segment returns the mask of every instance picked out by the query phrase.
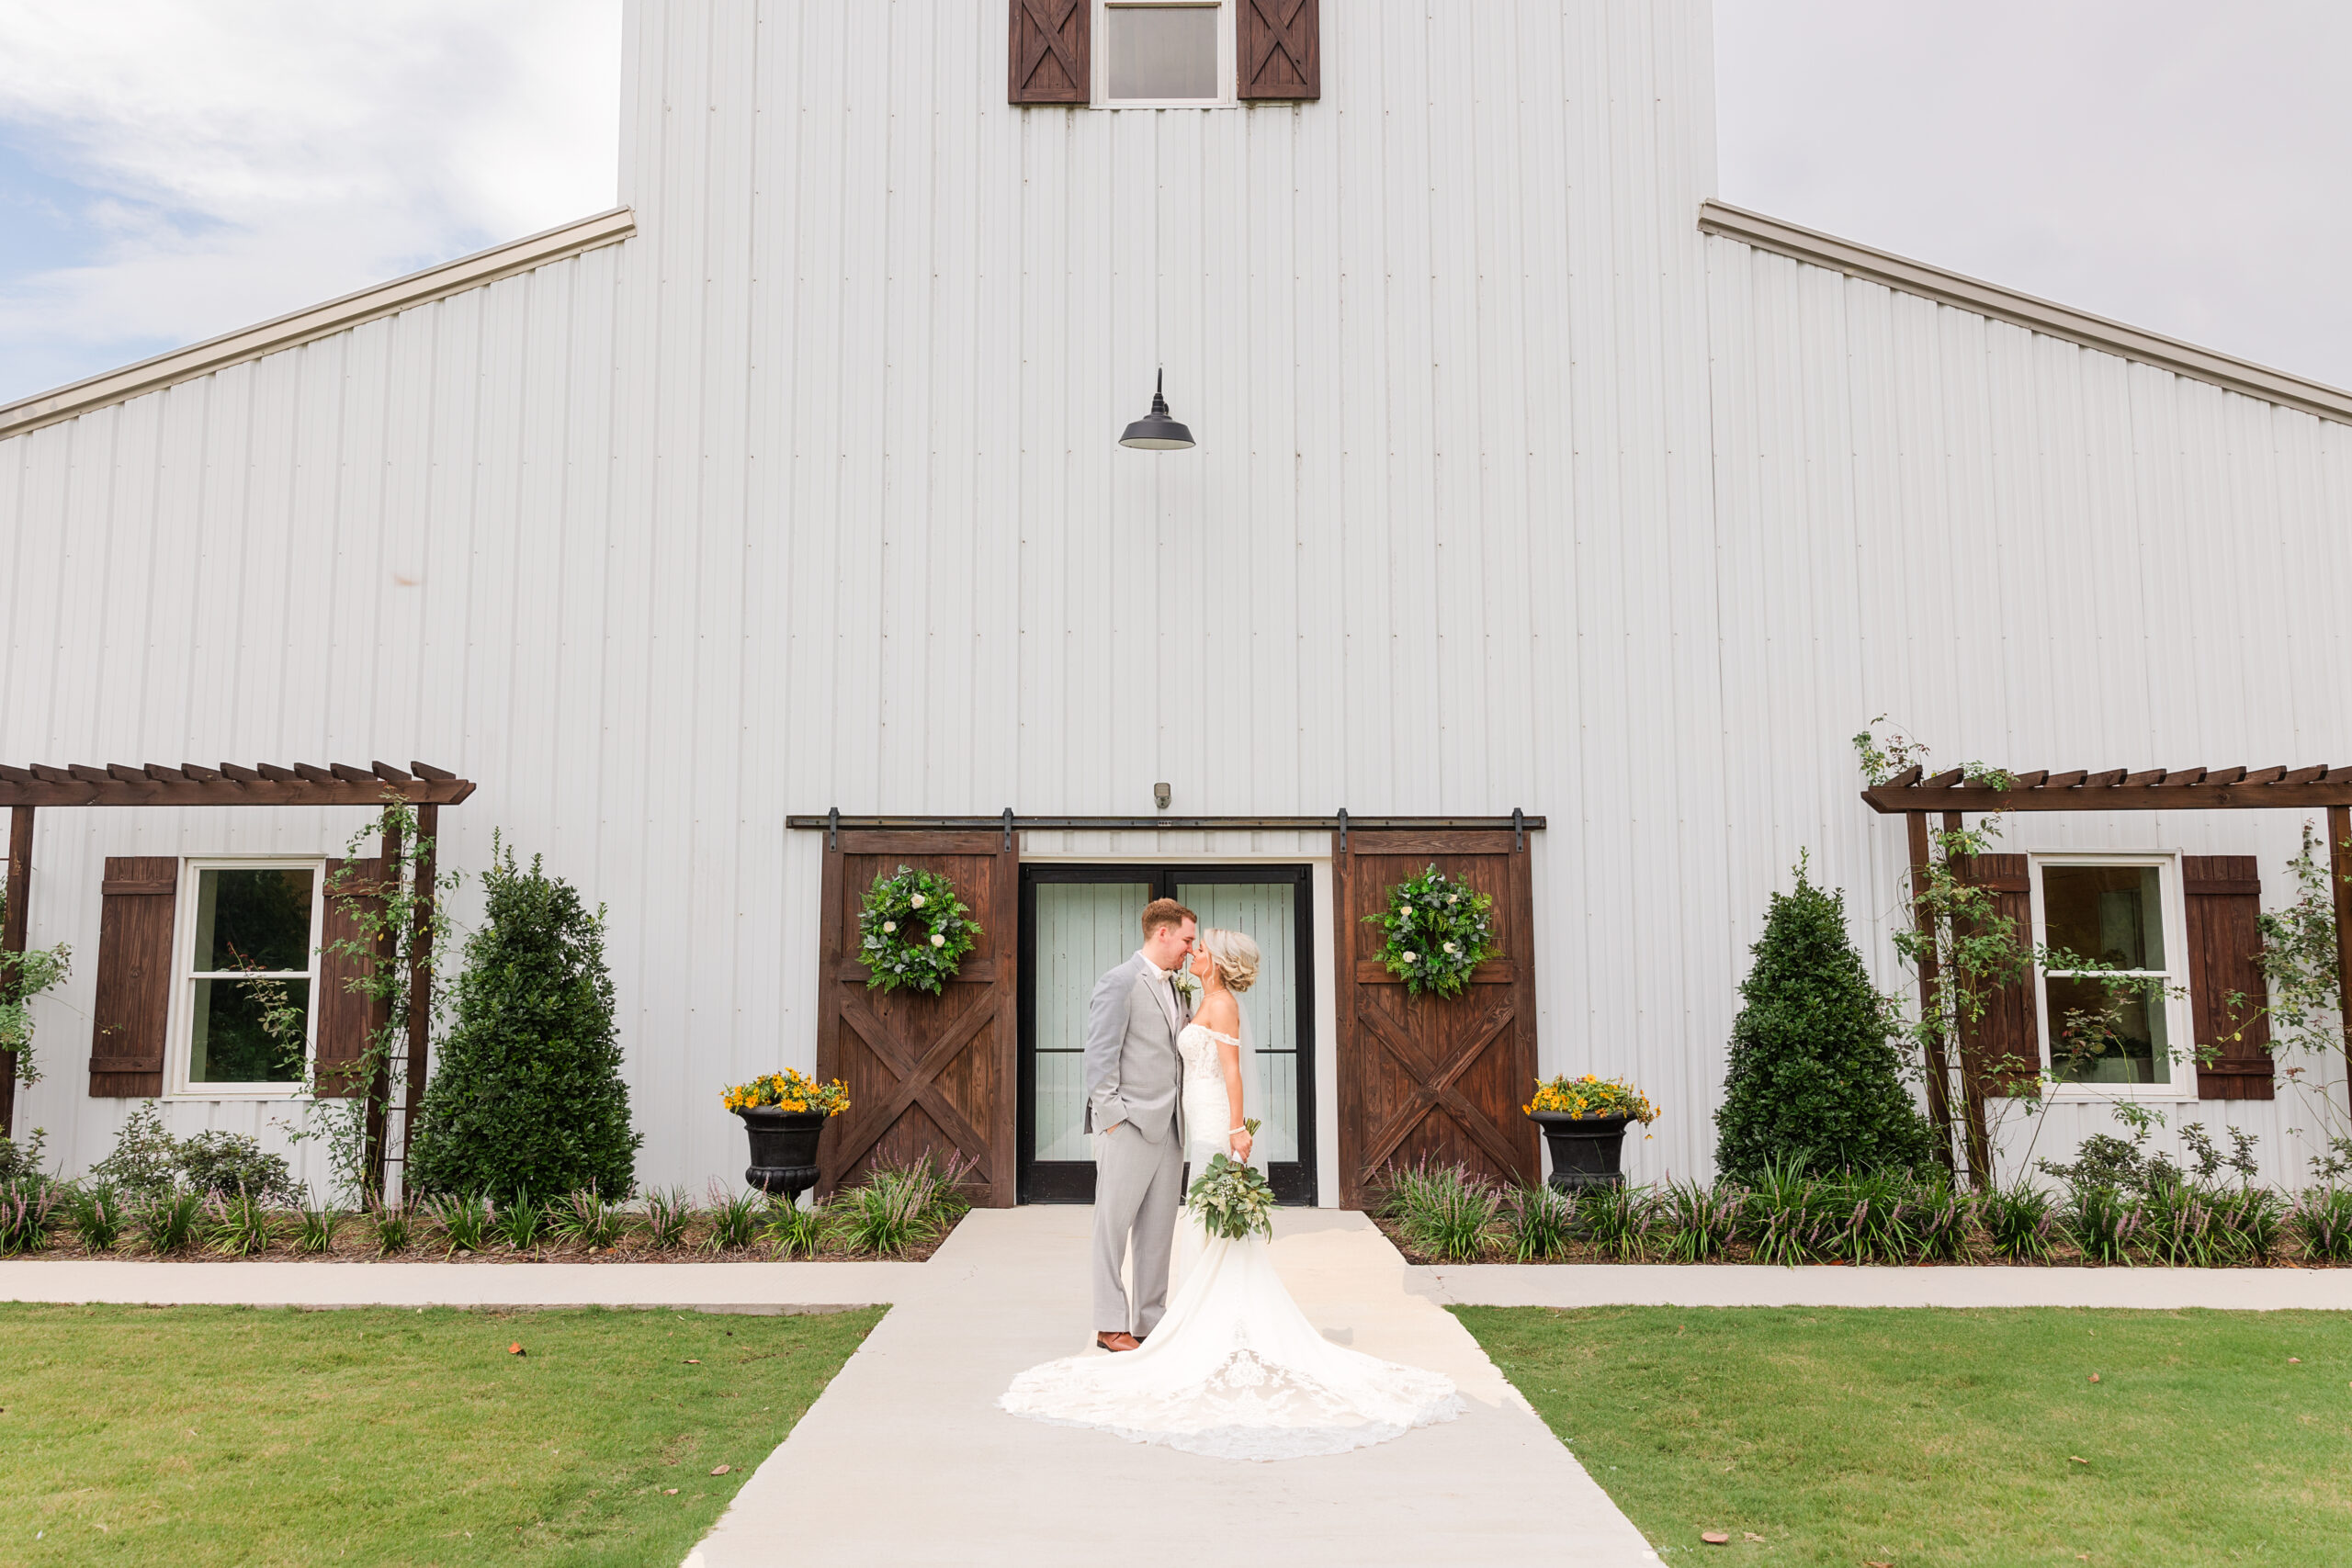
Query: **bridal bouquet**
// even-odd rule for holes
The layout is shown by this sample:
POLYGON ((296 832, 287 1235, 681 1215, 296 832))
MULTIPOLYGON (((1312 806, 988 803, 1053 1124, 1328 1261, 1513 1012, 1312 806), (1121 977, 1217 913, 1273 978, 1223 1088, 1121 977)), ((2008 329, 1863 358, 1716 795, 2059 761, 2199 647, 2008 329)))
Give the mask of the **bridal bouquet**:
POLYGON ((1271 1237, 1271 1214, 1276 1197, 1261 1171, 1222 1154, 1214 1156, 1205 1170, 1191 1186, 1187 1206, 1212 1236, 1238 1241, 1253 1233, 1271 1237))

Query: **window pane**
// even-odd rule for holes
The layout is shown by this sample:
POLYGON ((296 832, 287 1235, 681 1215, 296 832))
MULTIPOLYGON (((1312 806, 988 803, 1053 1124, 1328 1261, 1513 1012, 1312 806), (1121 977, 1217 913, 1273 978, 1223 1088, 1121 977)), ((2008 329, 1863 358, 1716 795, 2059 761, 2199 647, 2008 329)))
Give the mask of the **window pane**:
POLYGON ((1092 1142, 1083 1130, 1086 1101, 1082 1056, 1088 1008, 1095 980, 1141 946, 1138 919, 1152 893, 1149 884, 1037 883, 1035 887, 1036 946, 1025 960, 1035 967, 1035 1157, 1041 1161, 1091 1162, 1092 1142))
POLYGON ((1259 1164, 1299 1160, 1299 1040, 1297 1036, 1299 978, 1295 973, 1295 885, 1284 882, 1269 884, 1177 884, 1176 897, 1197 912, 1202 929, 1219 927, 1249 933, 1261 948, 1261 964, 1253 989, 1243 998, 1256 1055, 1255 1077, 1244 1080, 1245 1113, 1262 1122, 1252 1153, 1259 1164))
POLYGON ((2051 1056, 2052 1075, 2062 1081, 2101 1083, 2168 1083, 2170 1076, 2164 997, 2146 983, 2124 988, 2098 979, 2045 978, 2047 1010, 2052 1039, 2051 1056))
POLYGON ((310 1004, 310 981, 298 979, 257 980, 200 979, 193 981, 192 1034, 189 1077, 191 1084, 292 1083, 301 1079, 310 1004), (293 1011, 277 1021, 276 1036, 265 1020, 283 1008, 293 1011))
POLYGON ((269 867, 250 869, 208 869, 200 872, 193 967, 198 972, 248 969, 307 971, 311 967, 310 947, 313 874, 309 867, 269 867))
POLYGON ((1216 6, 1112 6, 1107 11, 1109 39, 1109 95, 1114 99, 1214 99, 1218 96, 1216 6))
POLYGON ((2167 967, 2164 950, 2159 870, 2154 866, 2047 865, 2042 868, 2047 946, 2120 969, 2163 971, 2167 967))

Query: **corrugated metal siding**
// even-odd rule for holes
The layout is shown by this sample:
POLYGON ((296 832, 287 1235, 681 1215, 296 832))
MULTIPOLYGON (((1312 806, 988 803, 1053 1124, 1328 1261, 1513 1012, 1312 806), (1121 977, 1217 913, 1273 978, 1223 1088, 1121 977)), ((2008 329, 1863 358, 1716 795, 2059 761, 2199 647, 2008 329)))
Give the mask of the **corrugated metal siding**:
MULTIPOLYGON (((1702 1169, 1736 978, 1770 888, 1804 848, 1873 923, 1893 901, 1900 839, 1861 811, 1845 736, 1886 708, 1958 756, 2219 762, 2324 756, 2335 711, 2303 669, 2343 669, 2337 434, 2251 404, 1699 236, 1692 217, 1713 185, 1712 55, 1703 5, 1360 1, 1327 9, 1323 102, 1227 111, 1018 111, 1002 103, 1002 9, 965 1, 634 7, 624 186, 639 238, 0 446, 1 756, 103 761, 424 757, 482 781, 444 821, 449 862, 479 867, 494 826, 607 906, 648 1180, 700 1182, 735 1147, 718 1085, 812 1054, 819 843, 781 826, 786 810, 1143 812, 1161 779, 1184 812, 1548 812, 1535 844, 1544 1067, 1634 1073, 1670 1112, 1635 1158, 1645 1175, 1702 1169), (1114 446, 1160 365, 1199 449, 1154 457, 1114 446), (2058 591, 2144 536, 2163 539, 2079 610, 2058 591)), ((44 814, 34 936, 81 946, 77 980, 42 1016, 48 1077, 22 1103, 78 1165, 103 1154, 122 1107, 81 1092, 101 856, 339 845, 352 815, 44 814)), ((1050 840, 1039 854, 1291 855, 1320 847, 1247 836, 1050 840)), ((2164 823, 2188 848, 2258 849, 2273 867, 2293 829, 2164 823)), ((275 1110, 194 1104, 175 1116, 250 1127, 275 1110)))
MULTIPOLYGON (((2331 694, 2352 663, 2344 621, 2352 429, 1718 238, 1707 241, 1728 773, 1732 916, 1741 947, 1755 940, 1768 893, 1803 846, 1824 879, 1843 886, 1883 985, 1907 989, 1884 933, 1903 918, 1904 825, 1857 808, 1850 733, 1879 713, 1935 745, 1946 765, 1979 759, 2013 767, 2300 765, 2352 756, 2352 724, 2331 694)), ((2258 854, 2267 906, 2283 904, 2302 823, 2293 812, 2012 815, 2002 841, 2009 851, 2086 849, 2258 854)), ((2255 1129, 2272 1179, 2299 1180, 2324 1132, 2308 1092, 2283 1088, 2276 1102, 2200 1102, 2168 1108, 2167 1146, 2184 1120, 2255 1129)), ((2065 1156, 2084 1134, 2116 1130, 2104 1107, 2069 1103, 2008 1126, 2012 1160, 2065 1156)), ((2343 1062, 2334 1057, 2301 1064, 2343 1115, 2343 1062)))

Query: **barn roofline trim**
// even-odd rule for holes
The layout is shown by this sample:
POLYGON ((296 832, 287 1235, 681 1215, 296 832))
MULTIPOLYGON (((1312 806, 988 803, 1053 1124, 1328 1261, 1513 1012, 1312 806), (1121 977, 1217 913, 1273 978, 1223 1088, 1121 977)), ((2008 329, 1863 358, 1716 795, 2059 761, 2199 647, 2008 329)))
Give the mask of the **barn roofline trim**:
POLYGON ((0 440, 327 336, 357 325, 628 238, 637 231, 633 210, 617 208, 266 321, 0 406, 0 440))
POLYGON ((2079 310, 2027 294, 1724 203, 1709 199, 1701 205, 1697 226, 1703 231, 1911 294, 2339 423, 2352 423, 2352 392, 2079 310))

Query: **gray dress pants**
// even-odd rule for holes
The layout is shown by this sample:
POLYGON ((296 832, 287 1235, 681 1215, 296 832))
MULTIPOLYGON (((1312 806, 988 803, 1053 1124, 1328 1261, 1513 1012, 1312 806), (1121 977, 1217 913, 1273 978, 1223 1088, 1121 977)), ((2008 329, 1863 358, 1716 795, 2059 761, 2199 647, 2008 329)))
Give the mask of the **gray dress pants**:
POLYGON ((1097 1172, 1092 1224, 1093 1323, 1097 1332, 1128 1331, 1142 1337, 1154 1329, 1165 1311, 1173 1232, 1182 1196, 1182 1145, 1174 1124, 1155 1143, 1126 1122, 1095 1135, 1097 1172), (1122 1284, 1122 1266, 1132 1245, 1134 1301, 1122 1284))

